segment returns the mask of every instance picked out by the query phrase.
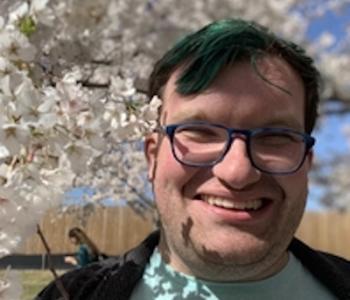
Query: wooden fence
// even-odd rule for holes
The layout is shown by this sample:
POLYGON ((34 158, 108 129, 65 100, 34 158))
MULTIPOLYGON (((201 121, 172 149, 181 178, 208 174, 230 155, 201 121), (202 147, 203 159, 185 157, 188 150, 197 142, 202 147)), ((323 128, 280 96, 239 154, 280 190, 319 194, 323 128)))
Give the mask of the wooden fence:
POLYGON ((301 224, 297 232, 297 236, 311 246, 318 249, 345 257, 345 258, 350 259, 350 241, 349 237, 350 223, 350 213, 339 213, 335 212, 321 213, 313 213, 309 212, 305 214, 301 224))
MULTIPOLYGON (((115 207, 111 208, 96 208, 94 211, 84 218, 86 224, 82 226, 81 221, 83 212, 81 211, 67 213, 57 216, 57 211, 50 211, 39 224, 50 247, 52 254, 58 254, 74 252, 76 248, 70 242, 67 236, 69 229, 75 226, 81 227, 96 244, 100 250, 108 254, 118 254, 137 245, 143 239, 154 229, 152 222, 137 215, 129 207, 115 207)), ((46 253, 39 237, 35 234, 27 240, 17 252, 23 254, 39 254, 46 253)))
MULTIPOLYGON (((88 234, 96 243, 100 249, 109 254, 119 254, 133 247, 146 237, 148 233, 155 228, 150 220, 143 219, 137 215, 128 207, 116 207, 114 208, 101 208, 95 209, 91 215, 86 218, 86 225, 83 227, 88 234)), ((350 222, 350 214, 341 214, 333 212, 321 213, 313 213, 309 212, 304 215, 302 223, 297 232, 297 236, 311 246, 319 249, 337 254, 350 259, 350 240, 349 236, 350 222)), ((53 211, 48 213, 41 223, 41 226, 51 248, 53 254, 67 253, 74 251, 74 246, 70 244, 67 235, 68 230, 74 226, 81 226, 76 215, 71 213, 57 217, 57 213, 53 211)), ((35 234, 27 240, 18 252, 25 254, 41 254, 45 252, 41 242, 35 234)))

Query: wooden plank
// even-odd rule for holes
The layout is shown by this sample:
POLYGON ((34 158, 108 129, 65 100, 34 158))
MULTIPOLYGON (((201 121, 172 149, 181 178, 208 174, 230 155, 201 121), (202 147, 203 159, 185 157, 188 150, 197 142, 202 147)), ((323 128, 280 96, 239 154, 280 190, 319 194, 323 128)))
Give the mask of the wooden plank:
MULTIPOLYGON (((81 224, 81 218, 84 212, 68 213, 63 214, 61 218, 57 218, 57 211, 49 211, 40 223, 43 231, 50 245, 52 253, 58 254, 62 253, 73 252, 75 248, 69 241, 67 236, 68 230, 74 226, 82 227, 102 251, 112 255, 120 254, 133 247, 143 240, 154 227, 151 221, 143 219, 137 215, 128 207, 113 207, 109 208, 96 208, 86 219, 86 224, 81 224)), ((304 216, 302 222, 297 231, 297 236, 312 247, 343 256, 350 259, 350 239, 348 239, 348 232, 350 228, 350 213, 322 212, 324 213, 307 212, 304 216)), ((38 236, 34 235, 29 238, 17 252, 23 254, 41 254, 45 251, 38 236)))

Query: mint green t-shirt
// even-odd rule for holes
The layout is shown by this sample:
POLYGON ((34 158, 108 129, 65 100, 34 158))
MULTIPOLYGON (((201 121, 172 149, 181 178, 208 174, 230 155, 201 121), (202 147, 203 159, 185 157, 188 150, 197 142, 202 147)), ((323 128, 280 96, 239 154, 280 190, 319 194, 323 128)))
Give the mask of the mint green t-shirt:
POLYGON ((226 300, 230 299, 249 300, 279 299, 288 300, 314 299, 321 300, 334 300, 336 298, 310 274, 293 254, 289 253, 289 262, 280 272, 273 276, 260 281, 241 283, 225 283, 205 281, 176 271, 170 266, 164 263, 158 250, 155 250, 148 264, 145 269, 143 276, 135 288, 130 299, 133 300, 226 300))

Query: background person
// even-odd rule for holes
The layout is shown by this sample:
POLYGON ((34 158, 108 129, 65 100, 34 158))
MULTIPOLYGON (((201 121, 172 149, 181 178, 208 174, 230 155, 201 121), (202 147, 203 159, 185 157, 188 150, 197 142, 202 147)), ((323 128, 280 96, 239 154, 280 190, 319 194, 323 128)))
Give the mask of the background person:
MULTIPOLYGON (((159 117, 159 128, 146 138, 145 151, 148 164, 148 177, 152 184, 160 220, 160 230, 150 235, 141 245, 106 264, 95 265, 64 275, 62 279, 72 299, 134 300, 203 299, 221 300, 236 299, 319 299, 350 299, 350 263, 342 258, 314 250, 294 237, 304 212, 308 191, 308 173, 312 164, 314 139, 311 134, 315 124, 319 99, 319 74, 312 61, 300 47, 273 34, 269 30, 254 23, 238 19, 228 19, 217 21, 182 39, 157 62, 150 77, 149 96, 158 95, 163 102, 159 117)), ((52 283, 36 299, 58 299, 61 295, 52 283)))
POLYGON ((73 227, 75 228, 70 229, 68 233, 69 240, 78 247, 75 256, 66 256, 64 259, 65 262, 76 266, 82 267, 86 265, 99 260, 100 252, 95 244, 87 235, 83 230, 77 227, 73 227))

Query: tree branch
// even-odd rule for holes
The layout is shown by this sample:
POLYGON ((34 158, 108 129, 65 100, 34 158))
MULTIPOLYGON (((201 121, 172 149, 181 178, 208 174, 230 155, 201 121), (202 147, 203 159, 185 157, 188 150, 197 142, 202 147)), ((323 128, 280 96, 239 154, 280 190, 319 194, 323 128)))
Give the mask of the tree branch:
POLYGON ((126 178, 122 177, 118 174, 116 174, 116 175, 120 181, 124 183, 129 189, 139 197, 142 201, 141 203, 146 204, 150 209, 154 209, 154 205, 151 199, 150 199, 140 192, 139 191, 137 188, 130 184, 126 178))
POLYGON ((60 292, 63 297, 64 300, 69 300, 69 295, 64 287, 64 286, 61 280, 57 274, 52 262, 52 260, 51 251, 47 242, 39 225, 37 223, 37 233, 39 236, 43 244, 47 254, 48 258, 48 263, 49 269, 52 273, 54 277, 55 283, 57 288, 60 292))

